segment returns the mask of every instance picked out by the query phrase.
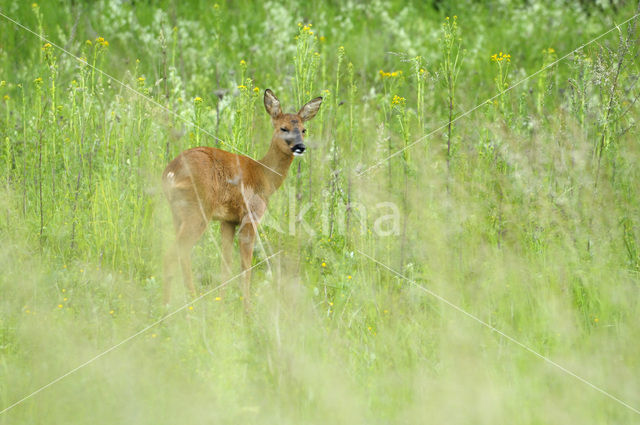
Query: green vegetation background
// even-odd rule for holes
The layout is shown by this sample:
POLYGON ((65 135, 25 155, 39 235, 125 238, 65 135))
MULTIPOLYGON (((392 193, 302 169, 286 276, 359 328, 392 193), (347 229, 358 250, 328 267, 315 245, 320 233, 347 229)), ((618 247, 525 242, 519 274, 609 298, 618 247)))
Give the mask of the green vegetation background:
MULTIPOLYGON (((637 13, 633 2, 509 1, 360 2, 60 1, 30 2, 0 0, 0 90, 0 411, 188 302, 182 288, 176 285, 173 304, 166 309, 161 304, 162 256, 172 237, 170 215, 158 183, 165 164, 185 148, 208 144, 258 157, 268 148, 272 128, 262 106, 262 90, 270 87, 292 111, 319 94, 325 98, 320 114, 309 126, 308 154, 295 161, 284 187, 273 197, 253 263, 283 250, 253 272, 253 313, 244 316, 236 282, 208 296, 0 415, 0 424, 91 423, 472 423, 477 424, 632 423, 638 414, 479 324, 361 255, 363 251, 634 407, 640 409, 640 307, 640 217, 638 121, 638 30, 631 21, 496 98, 501 90, 538 71, 637 13), (447 127, 448 121, 478 105, 483 106, 447 127), (14 19, 57 46, 9 22, 14 19), (112 79, 107 74, 149 97, 145 99, 112 79), (424 139, 389 160, 388 156, 420 139, 424 139)), ((219 229, 214 223, 194 251, 194 271, 203 294, 219 285, 219 229)))

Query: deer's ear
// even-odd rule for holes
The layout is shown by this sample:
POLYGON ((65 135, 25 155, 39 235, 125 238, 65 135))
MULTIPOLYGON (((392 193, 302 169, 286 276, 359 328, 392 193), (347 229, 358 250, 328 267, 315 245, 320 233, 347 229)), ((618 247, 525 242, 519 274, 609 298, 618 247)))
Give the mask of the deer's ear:
POLYGON ((264 102, 265 108, 268 114, 274 119, 280 116, 282 112, 281 109, 279 100, 277 98, 270 89, 266 89, 264 96, 264 102))
POLYGON ((303 106, 298 113, 302 120, 303 121, 308 121, 315 117, 320 108, 323 98, 318 96, 317 98, 313 99, 303 106))

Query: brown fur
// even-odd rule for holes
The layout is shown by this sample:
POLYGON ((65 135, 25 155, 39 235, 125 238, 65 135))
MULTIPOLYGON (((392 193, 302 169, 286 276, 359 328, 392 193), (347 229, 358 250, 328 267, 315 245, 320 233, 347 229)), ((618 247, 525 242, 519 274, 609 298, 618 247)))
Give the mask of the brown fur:
POLYGON ((204 232, 209 220, 221 221, 223 281, 230 277, 233 239, 238 227, 242 267, 244 271, 243 300, 248 308, 250 272, 256 228, 266 209, 270 197, 283 183, 293 159, 293 148, 303 149, 304 122, 313 118, 319 109, 322 98, 316 98, 304 105, 297 114, 283 114, 278 100, 270 90, 266 90, 264 98, 265 107, 272 119, 274 130, 269 150, 260 161, 211 147, 199 147, 186 150, 168 164, 162 175, 163 189, 171 208, 176 236, 176 240, 165 256, 164 301, 169 303, 171 282, 175 271, 176 262, 181 264, 185 285, 193 297, 196 293, 192 278, 190 255, 192 248, 204 232))

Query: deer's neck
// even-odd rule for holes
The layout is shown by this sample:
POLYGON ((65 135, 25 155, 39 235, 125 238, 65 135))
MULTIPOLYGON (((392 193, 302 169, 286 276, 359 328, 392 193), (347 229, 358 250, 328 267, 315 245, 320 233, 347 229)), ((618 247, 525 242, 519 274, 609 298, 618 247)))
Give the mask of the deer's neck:
POLYGON ((263 170, 266 181, 266 189, 269 195, 270 195, 281 186, 288 172, 293 159, 293 155, 282 151, 278 146, 274 137, 271 142, 270 148, 264 157, 259 162, 264 165, 263 170))

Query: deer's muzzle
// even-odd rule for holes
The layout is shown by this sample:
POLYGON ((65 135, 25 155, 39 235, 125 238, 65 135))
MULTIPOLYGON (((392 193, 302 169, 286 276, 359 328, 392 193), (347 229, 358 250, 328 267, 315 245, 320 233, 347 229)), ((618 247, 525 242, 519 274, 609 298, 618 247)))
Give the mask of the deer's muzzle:
POLYGON ((306 150, 306 146, 302 143, 298 143, 291 148, 294 155, 295 156, 302 156, 305 150, 306 150))

